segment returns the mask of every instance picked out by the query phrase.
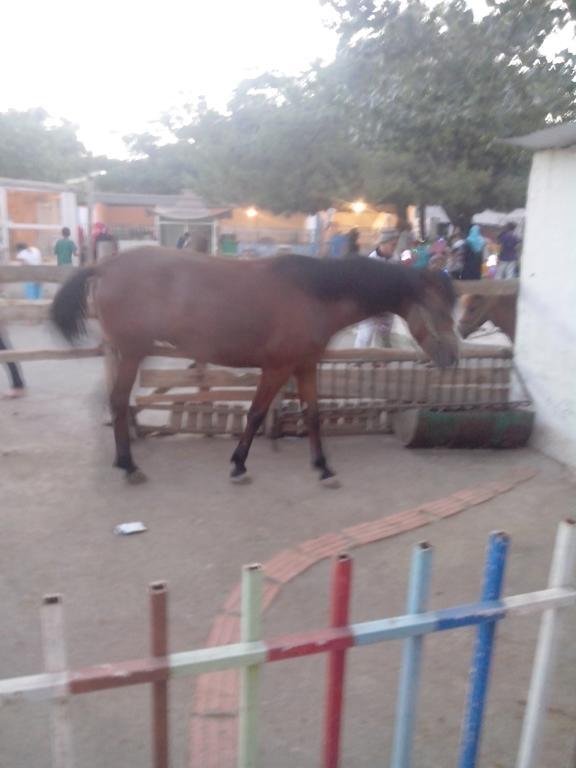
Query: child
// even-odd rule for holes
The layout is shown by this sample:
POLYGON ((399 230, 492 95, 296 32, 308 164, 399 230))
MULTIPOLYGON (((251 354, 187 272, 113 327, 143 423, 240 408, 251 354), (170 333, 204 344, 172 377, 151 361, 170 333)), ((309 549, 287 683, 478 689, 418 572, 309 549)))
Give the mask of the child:
POLYGON ((62 237, 55 243, 54 252, 57 258, 57 262, 59 266, 73 265, 77 252, 77 247, 73 240, 70 237, 71 233, 69 228, 65 227, 61 230, 62 237))

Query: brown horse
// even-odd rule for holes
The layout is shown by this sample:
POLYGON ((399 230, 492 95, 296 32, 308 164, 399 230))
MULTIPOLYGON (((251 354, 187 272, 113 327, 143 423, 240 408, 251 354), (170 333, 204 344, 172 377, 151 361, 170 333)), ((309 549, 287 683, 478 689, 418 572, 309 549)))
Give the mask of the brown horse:
POLYGON ((316 379, 316 366, 333 335, 347 326, 383 312, 393 312, 405 318, 414 337, 439 366, 449 366, 457 360, 457 342, 452 319, 454 296, 449 280, 442 274, 364 259, 329 261, 293 255, 246 261, 190 257, 177 250, 148 247, 126 252, 99 265, 77 271, 59 290, 52 305, 52 320, 70 342, 84 331, 89 283, 93 283, 95 307, 107 340, 118 353, 119 365, 111 396, 116 453, 115 466, 125 470, 128 481, 137 482, 145 479, 133 461, 130 445, 128 419, 130 393, 141 361, 153 352, 154 342, 168 342, 195 361, 234 367, 260 367, 263 373, 248 415, 246 429, 232 455, 232 479, 240 481, 246 477, 245 464, 251 443, 279 389, 293 374, 296 378, 311 444, 312 461, 322 480, 329 480, 334 474, 327 464, 320 437, 316 379))
POLYGON ((462 301, 464 311, 458 325, 458 329, 462 337, 466 338, 481 327, 485 322, 490 321, 514 342, 515 338, 517 307, 517 295, 481 295, 471 294, 463 296, 462 301))

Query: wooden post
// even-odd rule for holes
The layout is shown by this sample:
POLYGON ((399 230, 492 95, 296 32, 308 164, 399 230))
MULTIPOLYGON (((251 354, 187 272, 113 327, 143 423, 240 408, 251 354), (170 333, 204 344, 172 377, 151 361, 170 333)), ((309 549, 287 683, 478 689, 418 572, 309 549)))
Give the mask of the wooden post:
POLYGON ((4 187, 0 187, 0 263, 9 259, 10 239, 10 233, 8 224, 7 201, 7 192, 4 187))
MULTIPOLYGON (((335 650, 330 653, 328 660, 328 679, 326 695, 326 702, 324 732, 324 768, 338 768, 340 761, 340 750, 346 655, 346 650, 335 650)), ((333 561, 331 595, 331 627, 338 628, 347 626, 349 621, 352 560, 348 555, 343 554, 333 561)))
MULTIPOLYGON (((255 768, 257 764, 258 747, 257 734, 260 679, 260 664, 254 664, 243 668, 241 675, 241 692, 239 726, 238 768, 255 768)), ((242 575, 241 639, 243 643, 251 643, 260 640, 261 624, 262 570, 260 565, 254 564, 244 567, 242 575)))
MULTIPOLYGON (((484 711, 487 697, 495 637, 496 623, 497 616, 495 620, 479 625, 470 673, 469 691, 463 723, 458 766, 462 768, 476 768, 484 719, 484 711)), ((490 536, 485 562, 484 579, 481 599, 482 603, 497 603, 501 598, 509 541, 508 535, 503 532, 493 532, 490 536)))
MULTIPOLYGON (((516 766, 520 768, 535 768, 542 765, 540 757, 543 726, 550 697, 557 657, 557 648, 560 635, 563 615, 561 609, 552 607, 545 611, 542 615, 528 698, 525 713, 520 744, 516 766)), ((548 584, 549 588, 573 587, 575 579, 574 569, 576 561, 576 521, 569 519, 562 522, 558 529, 548 584)))
POLYGON ((93 222, 94 190, 94 180, 88 175, 85 182, 86 203, 87 211, 87 230, 85 239, 86 247, 86 257, 84 266, 89 265, 95 262, 97 257, 94 247, 92 232, 93 222))
POLYGON ((43 599, 42 612, 42 637, 45 672, 61 673, 63 693, 60 697, 52 699, 51 706, 51 736, 52 762, 53 768, 74 768, 74 754, 70 719, 68 707, 68 681, 62 598, 60 595, 48 595, 43 599))
MULTIPOLYGON (((412 751, 421 663, 423 637, 411 637, 404 641, 403 657, 397 704, 395 734, 391 768, 409 768, 412 764, 412 751)), ((432 548, 428 543, 422 542, 413 549, 407 604, 407 613, 411 615, 424 612, 427 606, 430 583, 432 556, 432 548)))
MULTIPOLYGON (((153 768, 168 768, 169 764, 168 681, 153 682, 152 699, 153 727, 152 732, 153 768)), ((166 582, 157 582, 150 585, 149 591, 150 601, 150 634, 151 656, 156 657, 166 657, 168 653, 168 627, 167 610, 168 592, 166 582)))

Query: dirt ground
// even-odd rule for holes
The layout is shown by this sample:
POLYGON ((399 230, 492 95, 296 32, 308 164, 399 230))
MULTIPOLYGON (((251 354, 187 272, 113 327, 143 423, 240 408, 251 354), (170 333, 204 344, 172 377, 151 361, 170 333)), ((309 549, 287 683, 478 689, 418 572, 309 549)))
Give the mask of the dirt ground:
MULTIPOLYGON (((134 454, 151 481, 140 487, 126 487, 120 473, 112 468, 112 434, 104 424, 101 361, 95 360, 25 364, 30 396, 18 402, 0 401, 1 629, 0 634, 0 678, 41 671, 39 604, 44 593, 61 592, 65 597, 69 659, 73 666, 139 657, 147 653, 147 584, 163 578, 170 582, 171 646, 174 651, 203 646, 213 616, 237 580, 242 563, 267 559, 279 550, 313 536, 390 514, 502 476, 516 466, 539 469, 535 478, 493 501, 426 528, 425 535, 436 547, 432 608, 472 601, 478 596, 486 537, 493 528, 508 530, 513 540, 506 584, 508 594, 544 587, 557 521, 574 512, 574 478, 563 468, 528 449, 508 452, 466 451, 406 451, 390 436, 328 438, 326 448, 343 484, 338 492, 322 489, 308 466, 308 446, 300 440, 283 440, 275 451, 265 439, 256 440, 249 464, 255 483, 241 488, 227 483, 231 441, 226 439, 164 438, 138 442, 134 454), (124 539, 113 534, 115 524, 142 519, 149 532, 124 539)), ((307 768, 319 764, 320 725, 325 659, 318 657, 266 667, 263 677, 262 766, 307 768)), ((460 630, 427 639, 415 766, 426 768, 454 765, 473 633, 460 630)), ((389 755, 400 647, 393 643, 351 651, 348 679, 344 766, 358 768, 386 764, 389 755)), ((75 698, 73 702, 78 767, 82 768, 137 767, 149 764, 149 691, 135 688, 75 698)), ((501 626, 480 765, 495 768, 513 766, 538 622, 532 617, 506 620, 501 626)), ((423 536, 417 531, 355 551, 353 621, 402 614, 411 545, 423 536)), ((546 766, 571 766, 576 720, 576 615, 568 614, 558 680, 546 733, 546 766)), ((41 704, 17 704, 0 710, 0 765, 9 767, 42 768, 49 764, 48 710, 41 704)), ((328 567, 321 563, 288 586, 265 618, 267 636, 311 628, 327 621, 328 567)), ((188 678, 172 685, 174 767, 186 766, 193 681, 188 678)), ((52 344, 39 328, 17 327, 10 330, 13 343, 21 348, 52 344)))

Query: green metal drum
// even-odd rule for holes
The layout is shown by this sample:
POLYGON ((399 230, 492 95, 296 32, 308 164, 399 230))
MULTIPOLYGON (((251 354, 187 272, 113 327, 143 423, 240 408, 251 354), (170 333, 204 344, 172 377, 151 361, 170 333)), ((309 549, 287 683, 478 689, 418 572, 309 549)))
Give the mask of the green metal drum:
POLYGON ((437 447, 464 448, 491 448, 495 449, 514 448, 525 446, 530 438, 534 422, 534 413, 529 410, 517 409, 487 410, 446 410, 411 409, 393 414, 392 423, 394 432, 406 447, 414 448, 437 447))

